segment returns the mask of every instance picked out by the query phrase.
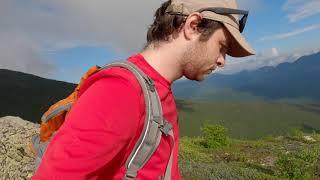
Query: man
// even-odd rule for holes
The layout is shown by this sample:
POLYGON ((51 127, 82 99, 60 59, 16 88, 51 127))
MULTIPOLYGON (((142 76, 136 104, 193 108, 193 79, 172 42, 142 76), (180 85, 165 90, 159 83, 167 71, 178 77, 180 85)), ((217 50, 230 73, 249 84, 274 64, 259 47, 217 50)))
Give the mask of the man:
MULTIPOLYGON (((173 125, 175 144, 170 137, 162 136, 159 146, 149 160, 137 174, 136 179, 156 179, 164 177, 172 147, 173 149, 173 158, 171 172, 171 179, 181 179, 178 164, 179 129, 176 106, 170 86, 176 80, 184 76, 191 80, 202 81, 217 68, 225 65, 225 54, 236 57, 241 57, 255 54, 253 50, 241 34, 243 30, 247 16, 247 12, 238 10, 235 0, 173 0, 165 2, 156 12, 154 22, 149 28, 147 35, 147 44, 141 53, 131 56, 128 60, 134 64, 155 82, 155 86, 160 97, 164 118, 173 125), (243 17, 239 23, 238 14, 243 17)), ((123 179, 126 170, 124 165, 142 131, 145 115, 145 102, 141 87, 132 73, 125 69, 117 67, 113 67, 99 72, 90 77, 80 91, 80 97, 67 116, 66 121, 52 140, 33 179, 123 179)))

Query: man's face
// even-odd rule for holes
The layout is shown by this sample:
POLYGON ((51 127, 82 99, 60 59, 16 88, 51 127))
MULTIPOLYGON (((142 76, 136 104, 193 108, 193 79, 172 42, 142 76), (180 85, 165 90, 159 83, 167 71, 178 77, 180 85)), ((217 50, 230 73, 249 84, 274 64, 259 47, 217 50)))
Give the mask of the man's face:
POLYGON ((191 80, 201 81, 207 78, 209 74, 219 67, 223 67, 225 63, 225 57, 228 50, 229 45, 231 36, 227 30, 223 27, 216 30, 207 41, 202 41, 198 40, 190 44, 190 46, 184 54, 183 61, 183 75, 187 78, 191 80))

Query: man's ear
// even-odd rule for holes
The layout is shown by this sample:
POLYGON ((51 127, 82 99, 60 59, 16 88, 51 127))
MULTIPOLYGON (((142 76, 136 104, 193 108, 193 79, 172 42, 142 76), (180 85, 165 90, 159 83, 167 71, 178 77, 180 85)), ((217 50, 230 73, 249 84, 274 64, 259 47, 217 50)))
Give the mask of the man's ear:
POLYGON ((188 40, 192 40, 198 38, 198 37, 200 34, 198 27, 198 25, 202 19, 202 15, 201 14, 197 12, 194 12, 190 14, 186 20, 183 30, 185 38, 188 40))

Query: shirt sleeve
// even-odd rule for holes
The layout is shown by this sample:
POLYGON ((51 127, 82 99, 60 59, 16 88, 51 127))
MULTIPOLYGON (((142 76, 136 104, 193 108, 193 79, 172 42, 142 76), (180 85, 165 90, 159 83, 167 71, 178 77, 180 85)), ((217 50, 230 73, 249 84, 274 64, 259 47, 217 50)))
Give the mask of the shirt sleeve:
POLYGON ((58 131, 50 143, 39 167, 32 179, 92 179, 89 177, 99 176, 99 173, 104 173, 108 172, 111 176, 122 166, 126 159, 125 158, 130 142, 137 133, 137 130, 140 123, 140 106, 139 101, 140 99, 138 91, 127 81, 123 79, 110 77, 101 79, 92 84, 80 97, 69 113, 63 125, 58 131))

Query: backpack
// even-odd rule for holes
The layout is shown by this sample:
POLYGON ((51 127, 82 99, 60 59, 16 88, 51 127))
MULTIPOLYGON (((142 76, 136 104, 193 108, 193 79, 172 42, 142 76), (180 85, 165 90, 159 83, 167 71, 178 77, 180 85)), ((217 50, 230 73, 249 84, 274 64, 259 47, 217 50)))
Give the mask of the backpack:
MULTIPOLYGON (((127 180, 136 179, 137 173, 146 163, 151 157, 159 145, 162 134, 172 137, 174 143, 174 136, 171 124, 163 118, 163 114, 160 100, 153 81, 147 76, 137 67, 132 63, 128 61, 120 61, 103 66, 105 67, 94 66, 87 71, 82 77, 78 85, 73 92, 66 98, 59 101, 51 106, 43 115, 41 119, 40 132, 41 133, 33 135, 29 147, 35 156, 36 162, 36 168, 38 168, 46 149, 52 138, 64 122, 66 116, 71 109, 73 105, 77 102, 79 90, 87 78, 96 73, 104 69, 112 67, 121 67, 129 70, 137 79, 143 91, 146 105, 146 115, 143 130, 133 149, 125 163, 126 171, 125 175, 122 179, 127 180)), ((172 147, 170 158, 166 169, 165 176, 159 178, 167 180, 171 178, 171 172, 173 151, 172 147)))

